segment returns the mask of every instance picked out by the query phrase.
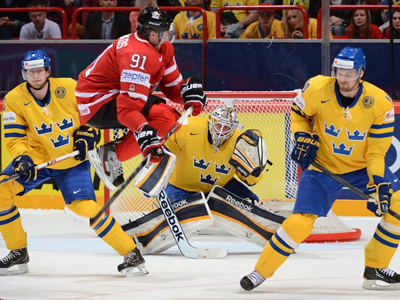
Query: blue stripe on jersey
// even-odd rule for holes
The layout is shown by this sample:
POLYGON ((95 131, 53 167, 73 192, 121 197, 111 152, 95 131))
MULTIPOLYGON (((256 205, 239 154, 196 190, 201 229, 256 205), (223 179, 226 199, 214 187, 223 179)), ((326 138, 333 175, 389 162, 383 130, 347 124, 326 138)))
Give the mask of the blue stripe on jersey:
POLYGON ((390 238, 400 240, 400 234, 394 234, 389 232, 379 224, 377 229, 384 234, 390 238))
POLYGON ((375 134, 377 133, 370 133, 369 137, 376 138, 382 138, 391 137, 393 136, 393 132, 388 132, 390 133, 375 134))
POLYGON ((375 233, 374 236, 375 239, 381 243, 389 247, 396 248, 398 247, 398 244, 391 243, 385 240, 379 236, 375 233))
POLYGON ((19 129, 26 130, 27 128, 26 126, 18 124, 13 124, 9 125, 4 125, 4 129, 19 129))
POLYGON ((113 217, 112 220, 108 226, 99 234, 97 235, 101 238, 103 238, 111 229, 114 225, 115 224, 115 220, 113 217))
POLYGON ((14 133, 5 133, 5 138, 16 137, 26 137, 26 134, 14 133))
POLYGON ((378 125, 375 124, 371 126, 371 129, 380 129, 393 127, 394 129, 394 122, 390 122, 392 123, 389 123, 378 125))
POLYGON ((104 214, 102 218, 99 222, 93 229, 93 230, 97 231, 106 221, 108 219, 108 215, 106 214, 104 214))
POLYGON ((19 218, 20 216, 19 211, 17 214, 10 218, 3 221, 0 221, 0 225, 4 225, 10 223, 15 220, 19 218))
POLYGON ((15 206, 14 205, 11 209, 3 211, 0 211, 0 216, 3 216, 11 213, 13 212, 18 208, 15 206))
POLYGON ((300 110, 295 110, 292 105, 291 110, 300 116, 305 117, 301 114, 300 110))
POLYGON ((272 237, 269 242, 272 248, 277 252, 284 256, 287 256, 288 257, 291 253, 285 251, 281 249, 274 243, 272 237))

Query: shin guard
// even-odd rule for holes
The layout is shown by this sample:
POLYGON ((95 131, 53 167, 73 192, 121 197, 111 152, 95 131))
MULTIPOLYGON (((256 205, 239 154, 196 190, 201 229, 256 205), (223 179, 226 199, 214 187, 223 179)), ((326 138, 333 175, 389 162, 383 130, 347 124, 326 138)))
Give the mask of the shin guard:
POLYGON ((210 208, 215 224, 221 229, 231 234, 261 247, 264 247, 268 241, 281 225, 285 218, 259 205, 253 204, 251 202, 244 200, 230 192, 216 185, 209 194, 207 202, 210 208))
MULTIPOLYGON (((160 253, 173 246, 176 244, 170 230, 166 219, 165 219, 161 209, 157 209, 138 219, 122 226, 123 230, 130 235, 134 235, 141 253, 146 254, 155 254, 160 253)), ((187 238, 189 238, 197 233, 198 230, 208 227, 212 224, 211 214, 208 207, 203 193, 198 193, 179 201, 173 204, 178 220, 179 220, 187 238)))

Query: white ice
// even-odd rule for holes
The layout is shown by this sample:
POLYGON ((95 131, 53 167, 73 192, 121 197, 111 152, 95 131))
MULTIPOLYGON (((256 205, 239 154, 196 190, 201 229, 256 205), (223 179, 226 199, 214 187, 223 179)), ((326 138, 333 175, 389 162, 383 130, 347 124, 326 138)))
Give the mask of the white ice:
MULTIPOLYGON (((262 249, 256 246, 228 236, 201 236, 191 239, 192 244, 199 247, 227 247, 229 252, 227 259, 203 260, 189 259, 182 256, 175 246, 161 255, 145 256, 147 267, 150 273, 142 277, 124 278, 116 269, 123 259, 93 233, 91 229, 79 226, 66 219, 61 210, 20 210, 25 230, 28 234, 28 247, 30 258, 29 273, 24 275, 0 277, 0 299, 14 300, 19 299, 91 299, 95 300, 116 299, 144 300, 155 299, 187 300, 196 299, 304 299, 308 300, 321 299, 399 299, 400 291, 369 291, 362 289, 364 262, 363 248, 372 236, 379 219, 355 217, 340 218, 348 225, 362 229, 362 236, 360 240, 346 243, 302 244, 297 251, 273 276, 252 292, 248 293, 240 292, 239 281, 243 276, 252 271, 262 249)), ((396 252, 390 267, 400 273, 400 254, 396 252)), ((8 252, 0 235, 0 257, 4 257, 8 252)))

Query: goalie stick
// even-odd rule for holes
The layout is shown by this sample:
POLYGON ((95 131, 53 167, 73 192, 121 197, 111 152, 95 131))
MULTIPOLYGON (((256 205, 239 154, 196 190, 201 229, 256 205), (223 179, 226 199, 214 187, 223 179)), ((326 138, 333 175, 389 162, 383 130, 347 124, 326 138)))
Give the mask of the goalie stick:
MULTIPOLYGON (((141 162, 129 176, 121 185, 115 193, 109 199, 95 216, 91 218, 87 218, 76 214, 66 206, 64 207, 64 211, 67 217, 72 220, 79 224, 87 226, 92 226, 105 212, 119 196, 136 176, 142 169, 146 164, 148 162, 149 156, 148 156, 141 161, 141 162)), ((164 143, 183 123, 193 111, 193 107, 189 105, 189 107, 181 116, 174 125, 169 131, 161 140, 164 143)))
MULTIPOLYGON (((310 163, 312 164, 311 165, 318 169, 328 176, 342 184, 348 188, 359 196, 366 200, 370 199, 370 197, 362 191, 345 180, 324 167, 318 163, 314 161, 310 163)), ((400 215, 395 212, 389 208, 388 213, 395 218, 399 220, 400 220, 400 215)))
MULTIPOLYGON (((40 170, 47 167, 48 166, 55 164, 59 162, 75 156, 79 154, 79 150, 76 150, 72 152, 59 157, 46 162, 36 166, 35 168, 38 170, 40 170)), ((0 180, 0 185, 10 181, 13 180, 18 179, 20 176, 20 174, 16 173, 2 180, 0 180)))
POLYGON ((210 259, 223 258, 227 256, 227 249, 223 248, 197 248, 191 245, 188 240, 184 232, 167 195, 164 190, 162 190, 156 197, 162 211, 173 236, 178 247, 182 255, 189 258, 206 258, 210 259))

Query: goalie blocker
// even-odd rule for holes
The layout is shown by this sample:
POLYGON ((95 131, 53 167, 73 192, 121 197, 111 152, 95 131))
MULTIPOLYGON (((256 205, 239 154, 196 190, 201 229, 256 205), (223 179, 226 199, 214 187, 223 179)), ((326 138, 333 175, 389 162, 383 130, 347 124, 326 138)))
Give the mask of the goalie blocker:
POLYGON ((265 246, 267 242, 281 225, 285 218, 261 206, 242 199, 234 194, 223 188, 216 185, 209 194, 207 203, 213 216, 214 223, 219 228, 235 236, 257 245, 261 247, 265 246))
MULTIPOLYGON (((135 241, 142 254, 158 254, 170 248, 176 244, 175 240, 169 228, 167 221, 164 216, 160 208, 136 220, 122 226, 123 230, 129 235, 133 235, 135 241)), ((181 224, 183 230, 187 238, 197 234, 198 230, 206 228, 212 225, 212 217, 203 193, 197 193, 187 198, 179 200, 178 202, 172 204, 175 210, 176 215, 181 224)))

